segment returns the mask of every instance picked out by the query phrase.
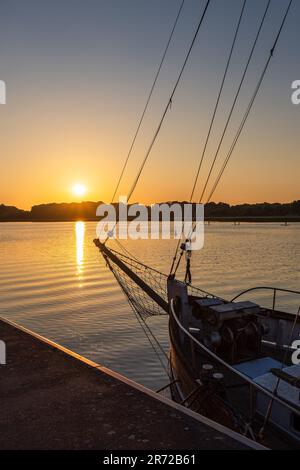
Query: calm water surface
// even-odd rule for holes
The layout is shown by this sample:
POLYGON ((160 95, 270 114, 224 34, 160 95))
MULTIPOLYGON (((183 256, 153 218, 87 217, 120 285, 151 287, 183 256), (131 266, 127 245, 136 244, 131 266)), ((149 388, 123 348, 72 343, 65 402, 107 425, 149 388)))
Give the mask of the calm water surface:
MULTIPOLYGON (((0 223, 0 252, 2 268, 0 274, 0 292, 1 296, 0 315, 14 321, 91 359, 154 389, 168 383, 158 361, 117 284, 92 242, 95 237, 96 223, 0 223)), ((206 226, 204 249, 193 255, 193 283, 206 290, 230 299, 241 290, 260 285, 272 285, 300 290, 299 264, 300 260, 300 223, 284 227, 279 224, 243 224, 239 226, 215 223, 206 226)), ((136 242, 130 241, 123 244, 140 259, 147 264, 168 273, 174 250, 174 242, 145 240, 136 242)), ((160 317, 147 320, 163 345, 168 350, 167 317, 160 317)), ((280 306, 293 312, 297 312, 297 302, 285 295, 281 295, 278 300, 280 306)), ((255 300, 268 305, 271 301, 270 296, 262 292, 255 300)))

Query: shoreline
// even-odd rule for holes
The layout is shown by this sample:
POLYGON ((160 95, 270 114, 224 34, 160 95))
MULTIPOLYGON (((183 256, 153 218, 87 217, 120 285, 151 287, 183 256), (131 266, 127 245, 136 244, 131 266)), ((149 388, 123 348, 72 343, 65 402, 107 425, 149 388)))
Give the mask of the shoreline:
MULTIPOLYGON (((242 217, 209 217, 205 218, 205 222, 213 222, 236 223, 296 223, 300 223, 300 217, 286 216, 283 217, 279 216, 269 216, 260 217, 256 216, 250 217, 251 216, 246 216, 242 217)), ((102 219, 97 218, 75 217, 77 218, 53 219, 46 218, 34 219, 0 219, 0 223, 26 223, 47 223, 54 222, 52 223, 65 222, 98 222, 102 219)), ((131 221, 135 219, 130 219, 127 221, 131 221)))

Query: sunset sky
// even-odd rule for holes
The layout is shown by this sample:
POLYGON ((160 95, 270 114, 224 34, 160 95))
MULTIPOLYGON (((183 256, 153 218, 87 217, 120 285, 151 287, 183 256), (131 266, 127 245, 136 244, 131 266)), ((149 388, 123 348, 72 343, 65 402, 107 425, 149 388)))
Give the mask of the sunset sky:
MULTIPOLYGON (((179 7, 182 0, 2 0, 0 19, 0 78, 7 84, 7 105, 0 105, 1 139, 0 203, 27 209, 36 204, 48 202, 67 202, 85 200, 109 200, 112 194, 179 7), (81 193, 78 185, 86 186, 86 194, 81 193)), ((300 49, 299 44, 300 0, 295 0, 258 98, 227 170, 213 199, 230 203, 249 202, 288 202, 300 198, 299 183, 300 166, 299 155, 300 107, 291 103, 291 83, 300 78, 300 49)), ((133 197, 135 201, 148 203, 167 200, 185 200, 189 197, 193 180, 202 150, 241 6, 243 0, 212 0, 206 18, 169 114, 133 197)), ((175 81, 203 8, 204 0, 186 0, 182 14, 137 144, 120 189, 121 194, 127 193, 135 177, 138 164, 142 161, 175 81)), ((195 200, 199 194, 229 109, 266 4, 267 0, 248 0, 245 14, 208 153, 195 200)), ((276 35, 288 0, 273 0, 233 121, 219 157, 217 170, 221 165, 254 89, 276 35)))

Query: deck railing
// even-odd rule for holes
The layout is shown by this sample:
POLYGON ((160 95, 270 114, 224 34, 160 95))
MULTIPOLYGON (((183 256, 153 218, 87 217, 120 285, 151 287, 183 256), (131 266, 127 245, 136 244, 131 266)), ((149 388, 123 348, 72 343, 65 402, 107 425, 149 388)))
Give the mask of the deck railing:
POLYGON ((193 342, 204 351, 213 359, 224 367, 249 384, 253 389, 258 390, 263 394, 270 398, 273 401, 283 406, 293 412, 295 415, 300 416, 300 411, 299 407, 293 406, 286 401, 262 386, 255 382, 249 377, 240 371, 236 369, 207 347, 191 334, 181 323, 176 313, 174 303, 174 299, 171 299, 170 306, 170 311, 175 321, 184 334, 189 337, 192 342, 193 342))
MULTIPOLYGON (((260 290, 268 290, 272 292, 273 292, 272 307, 272 311, 276 310, 277 293, 279 292, 283 292, 300 296, 300 291, 276 287, 264 286, 259 286, 257 287, 250 288, 248 289, 243 291, 234 297, 231 301, 232 302, 236 301, 239 298, 245 294, 256 291, 260 290)), ((299 301, 300 303, 300 299, 299 297, 299 301)))

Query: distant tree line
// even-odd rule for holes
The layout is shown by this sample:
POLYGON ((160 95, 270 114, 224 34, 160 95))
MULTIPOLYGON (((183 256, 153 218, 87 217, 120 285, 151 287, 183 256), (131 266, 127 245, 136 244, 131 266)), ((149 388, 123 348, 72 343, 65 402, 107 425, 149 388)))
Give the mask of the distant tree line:
MULTIPOLYGON (((30 211, 25 211, 12 206, 0 205, 0 221, 56 221, 97 220, 96 214, 96 210, 101 201, 96 202, 68 203, 53 203, 37 205, 33 206, 30 211)), ((222 202, 216 203, 211 202, 205 206, 205 218, 212 220, 240 219, 251 220, 252 218, 266 220, 274 218, 283 219, 300 219, 300 200, 289 203, 266 203, 230 205, 222 202)), ((178 201, 166 202, 165 204, 172 205, 178 201)), ((115 203, 116 212, 118 218, 118 205, 115 203)), ((148 210, 149 215, 151 209, 149 205, 148 210)), ((182 206, 185 202, 179 202, 182 206)))
POLYGON ((294 216, 300 216, 300 200, 289 203, 266 203, 268 202, 253 204, 243 204, 231 206, 225 203, 209 203, 205 208, 205 212, 206 216, 211 217, 259 217, 294 216))

